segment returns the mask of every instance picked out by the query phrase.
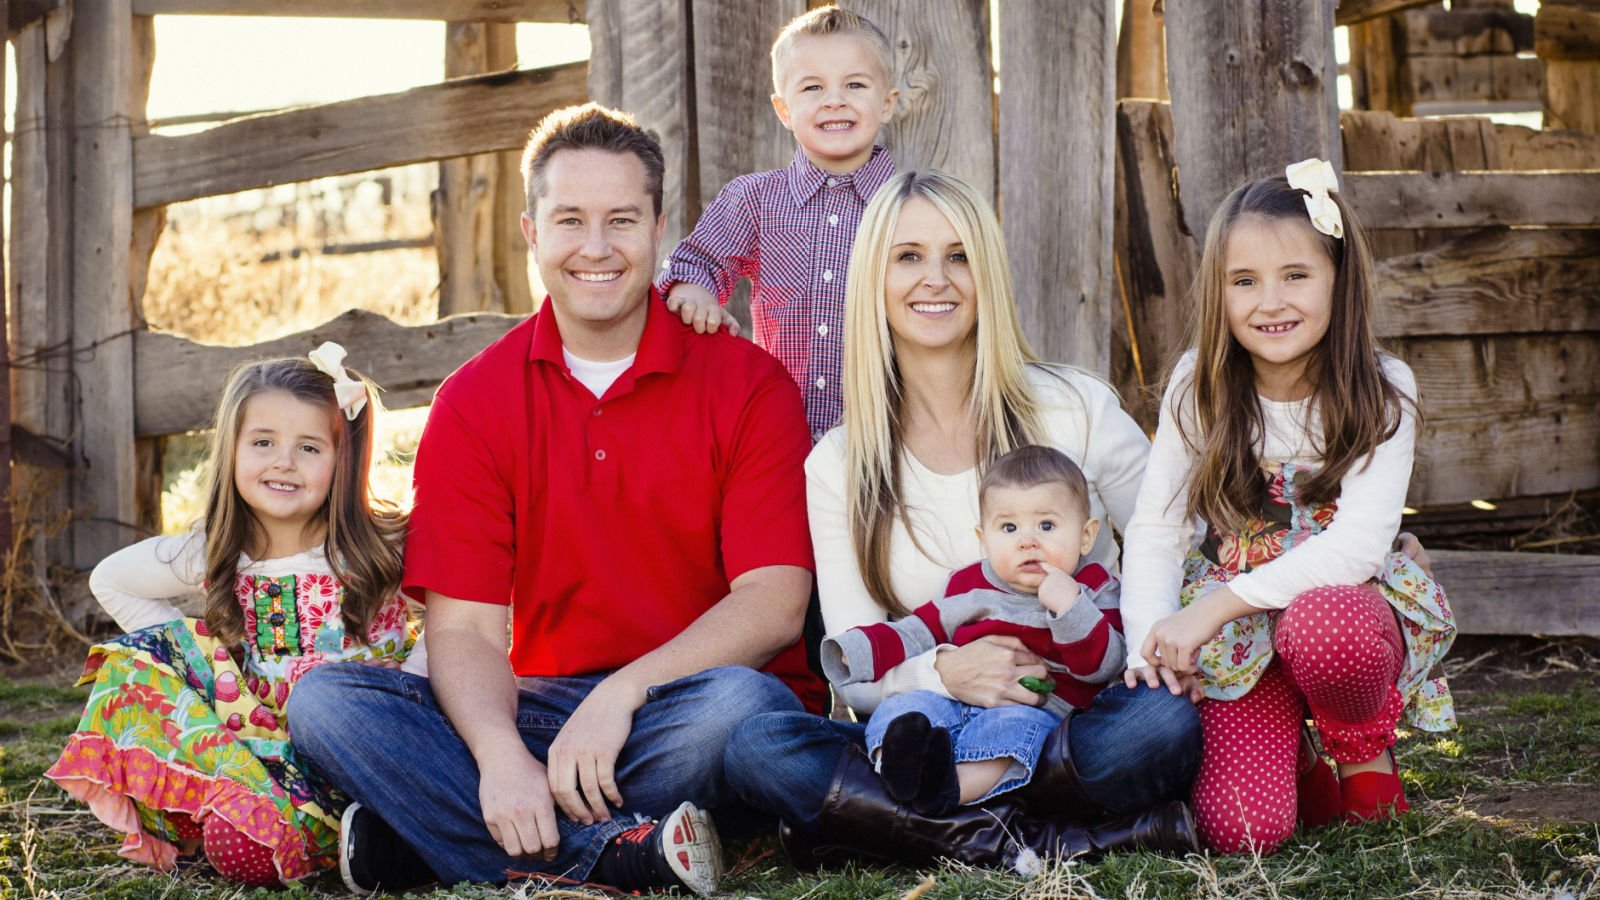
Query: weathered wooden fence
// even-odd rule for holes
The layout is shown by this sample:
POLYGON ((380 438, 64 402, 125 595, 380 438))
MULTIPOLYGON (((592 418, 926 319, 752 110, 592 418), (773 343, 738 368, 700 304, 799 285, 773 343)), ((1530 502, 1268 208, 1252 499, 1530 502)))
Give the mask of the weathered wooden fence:
MULTIPOLYGON (((356 344, 393 405, 424 404, 441 378, 532 308, 515 214, 522 202, 514 152, 544 112, 589 97, 633 111, 660 136, 667 155, 668 245, 687 232, 716 191, 735 174, 787 164, 795 145, 771 113, 765 49, 779 26, 808 5, 798 0, 8 0, 18 67, 10 261, 13 447, 20 460, 56 463, 67 475, 51 504, 85 513, 48 554, 83 568, 155 524, 162 436, 205 426, 223 373, 237 359, 300 352, 326 338, 356 344), (309 332, 247 348, 216 348, 144 329, 140 305, 147 265, 168 202, 432 159, 442 161, 436 224, 443 314, 472 312, 411 329, 352 312, 309 332), (148 134, 142 110, 154 57, 152 15, 199 14, 406 17, 447 21, 447 82, 389 95, 251 115, 181 138, 148 134), (593 50, 589 64, 516 70, 513 26, 519 21, 588 22, 593 50)), ((854 5, 890 34, 902 102, 885 136, 901 170, 937 165, 973 181, 997 202, 1011 248, 1013 273, 1029 337, 1046 356, 1110 373, 1135 411, 1180 343, 1185 297, 1209 212, 1236 181, 1311 155, 1345 160, 1345 190, 1367 224, 1387 236, 1383 327, 1420 371, 1429 418, 1413 492, 1419 504, 1600 486, 1594 230, 1600 223, 1600 166, 1582 141, 1573 155, 1535 166, 1531 141, 1469 159, 1464 126, 1346 113, 1342 128, 1333 93, 1332 28, 1425 4, 1399 0, 1285 0, 1261 6, 1166 0, 1164 24, 1148 0, 1126 0, 1119 35, 1114 0, 862 0, 854 5)), ((1500 601, 1461 582, 1457 606, 1500 601)), ((1583 54, 1585 42, 1563 35, 1563 53, 1583 54)))

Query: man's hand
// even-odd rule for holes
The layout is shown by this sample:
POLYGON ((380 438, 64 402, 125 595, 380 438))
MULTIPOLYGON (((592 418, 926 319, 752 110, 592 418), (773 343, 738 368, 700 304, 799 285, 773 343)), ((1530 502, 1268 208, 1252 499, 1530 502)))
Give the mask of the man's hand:
POLYGON ((934 666, 948 692, 957 700, 968 705, 989 708, 1008 705, 1038 705, 1040 696, 1021 686, 1018 680, 1024 676, 1047 677, 1049 673, 1038 656, 1031 652, 1017 637, 990 635, 965 645, 937 653, 934 666))
POLYGON ((1071 574, 1047 562, 1040 562, 1047 575, 1040 585, 1038 594, 1040 601, 1049 611, 1058 616, 1063 614, 1077 601, 1081 594, 1079 584, 1071 574))
POLYGON ((697 333, 705 334, 714 332, 720 327, 726 327, 732 336, 739 336, 741 326, 731 313, 727 312, 710 292, 695 284, 679 281, 672 286, 666 301, 668 310, 679 314, 683 323, 694 327, 697 333))
POLYGON ((560 841, 546 768, 518 741, 482 755, 478 760, 480 777, 480 804, 485 824, 494 840, 512 857, 537 856, 547 861, 554 860, 560 841))
POLYGON ((631 731, 634 711, 645 703, 645 691, 614 674, 597 685, 573 713, 552 743, 548 757, 550 791, 562 811, 571 819, 586 825, 612 818, 606 802, 618 807, 624 803, 615 779, 615 763, 631 731))

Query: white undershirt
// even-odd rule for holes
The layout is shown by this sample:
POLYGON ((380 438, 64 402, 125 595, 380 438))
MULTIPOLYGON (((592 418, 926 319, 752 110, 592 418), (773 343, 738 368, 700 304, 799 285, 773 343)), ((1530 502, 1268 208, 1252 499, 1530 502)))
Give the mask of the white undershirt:
MULTIPOLYGON (((1363 583, 1378 574, 1399 530, 1413 463, 1416 423, 1410 407, 1403 404, 1398 432, 1377 447, 1368 465, 1358 461, 1341 479, 1336 516, 1329 526, 1272 561, 1234 578, 1228 586, 1243 601, 1261 609, 1282 609, 1299 593, 1320 586, 1363 583)), ((1192 417, 1192 409, 1177 409, 1194 369, 1195 354, 1191 349, 1176 366, 1162 405, 1159 426, 1132 520, 1126 530, 1121 604, 1131 667, 1145 664, 1138 652, 1152 624, 1179 610, 1185 556, 1204 538, 1204 524, 1185 515, 1192 456, 1177 427, 1175 416, 1192 417)), ((1320 463, 1316 450, 1321 425, 1308 400, 1283 402, 1260 398, 1265 435, 1258 456, 1265 461, 1314 466, 1320 463)), ((1380 359, 1385 376, 1406 397, 1416 397, 1415 376, 1401 360, 1385 355, 1380 359)))
POLYGON ((590 390, 596 398, 601 398, 620 375, 628 369, 635 361, 636 353, 615 361, 595 362, 578 357, 563 347, 564 360, 573 377, 590 390))

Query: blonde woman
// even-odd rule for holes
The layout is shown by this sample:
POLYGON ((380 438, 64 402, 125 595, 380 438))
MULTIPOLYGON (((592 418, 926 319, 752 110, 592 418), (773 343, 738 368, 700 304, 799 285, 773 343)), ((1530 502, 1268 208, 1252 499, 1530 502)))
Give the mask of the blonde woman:
MULTIPOLYGON (((981 555, 976 533, 978 481, 990 461, 1023 444, 1046 444, 1067 453, 1086 474, 1092 515, 1118 528, 1130 518, 1150 444, 1105 384, 1081 370, 1040 363, 1027 345, 1018 321, 1002 234, 992 209, 972 187, 942 172, 904 172, 881 188, 866 210, 853 249, 846 303, 843 422, 822 439, 807 460, 808 507, 826 633, 893 619, 942 594, 951 572, 981 555)), ((1023 849, 1042 854, 1093 852, 1132 846, 1183 851, 1196 846, 1184 797, 1199 760, 1199 720, 1188 698, 1165 689, 1115 685, 1063 722, 1047 740, 1033 782, 1014 795, 935 819, 918 815, 889 798, 862 749, 862 726, 783 712, 754 717, 735 731, 724 760, 729 779, 747 803, 783 821, 785 842, 799 862, 810 862, 816 835, 849 850, 915 862, 946 856, 977 865, 1011 865, 1023 849)), ((863 720, 885 696, 929 689, 975 707, 1038 703, 1019 679, 1048 675, 1041 660, 1014 637, 996 634, 957 648, 940 648, 903 661, 878 681, 835 690, 863 720)), ((1107 527, 1084 560, 1115 568, 1117 549, 1107 527)))

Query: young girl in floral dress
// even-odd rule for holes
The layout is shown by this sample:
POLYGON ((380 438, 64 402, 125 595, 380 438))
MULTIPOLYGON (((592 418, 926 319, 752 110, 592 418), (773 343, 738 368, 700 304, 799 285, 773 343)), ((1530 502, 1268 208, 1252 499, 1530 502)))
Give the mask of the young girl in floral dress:
POLYGON ((234 372, 222 394, 212 438, 204 524, 190 533, 146 540, 107 557, 94 571, 90 584, 97 599, 128 635, 93 647, 80 682, 93 685, 84 717, 48 776, 125 836, 121 855, 169 871, 179 856, 201 850, 220 875, 248 885, 274 885, 305 877, 333 865, 342 800, 308 777, 291 752, 287 725, 293 686, 303 673, 323 663, 353 660, 396 667, 408 658, 417 637, 399 589, 404 514, 374 503, 367 488, 377 404, 367 381, 343 369, 344 348, 328 342, 306 359, 279 359, 245 365, 234 372), (206 597, 204 618, 185 618, 171 600, 198 591, 206 597))
POLYGON ((1195 289, 1199 303, 1196 346, 1177 363, 1168 384, 1154 446, 1126 538, 1123 610, 1129 652, 1127 682, 1161 683, 1200 699, 1204 752, 1191 800, 1203 842, 1220 852, 1275 850, 1299 822, 1311 825, 1387 817, 1408 808, 1390 747, 1402 716, 1422 729, 1443 730, 1454 724, 1445 681, 1429 677, 1455 636, 1451 613, 1440 587, 1413 561, 1393 549, 1413 463, 1417 413, 1414 378, 1405 364, 1379 351, 1371 331, 1371 261, 1356 221, 1338 197, 1331 165, 1308 159, 1277 177, 1247 183, 1228 196, 1211 222, 1195 289), (1308 713, 1339 776, 1320 759, 1304 725, 1308 713))

